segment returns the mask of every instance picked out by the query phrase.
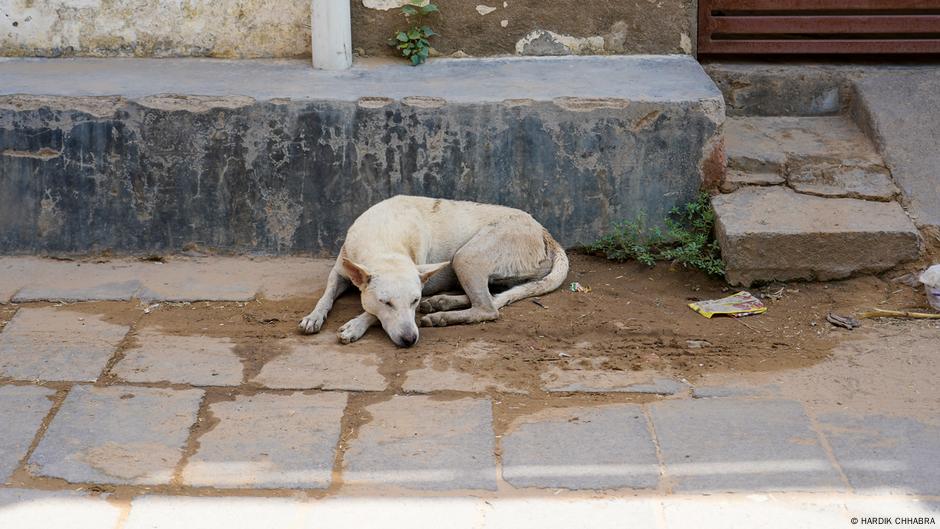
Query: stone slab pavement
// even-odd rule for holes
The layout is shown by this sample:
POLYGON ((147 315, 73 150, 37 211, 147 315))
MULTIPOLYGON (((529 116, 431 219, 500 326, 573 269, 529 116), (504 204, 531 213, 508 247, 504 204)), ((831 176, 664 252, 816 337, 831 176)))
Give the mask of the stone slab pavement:
POLYGON ((189 459, 182 476, 185 484, 202 487, 271 489, 284 488, 327 488, 331 482, 336 447, 340 432, 340 423, 347 401, 345 393, 324 393, 315 395, 290 394, 262 394, 236 397, 233 401, 216 402, 209 406, 208 414, 219 422, 213 429, 199 437, 199 448, 189 459))
MULTIPOLYGON (((457 360, 483 361, 502 352, 498 343, 477 340, 461 343, 450 355, 439 349, 407 367, 391 346, 370 339, 342 349, 329 337, 272 336, 270 346, 281 353, 249 370, 235 352, 236 338, 175 335, 164 329, 110 324, 79 305, 14 303, 15 314, 0 338, 0 528, 33 529, 68 520, 68 527, 126 528, 359 527, 368 522, 438 528, 443 520, 455 527, 622 527, 625 519, 636 527, 842 527, 854 516, 940 517, 940 439, 937 328, 934 323, 867 325, 833 350, 830 358, 815 366, 781 372, 720 374, 687 381, 665 372, 632 372, 603 377, 597 366, 545 366, 526 393, 481 373, 456 369, 457 360)), ((130 268, 173 265, 127 262, 130 268)), ((288 288, 295 281, 284 275, 275 278, 288 288)))
POLYGON ((912 217, 919 226, 940 227, 940 154, 936 147, 940 129, 940 74, 935 67, 918 71, 888 72, 864 77, 855 83, 857 101, 855 109, 872 134, 903 195, 912 217))
POLYGON ((260 297, 275 299, 309 296, 320 289, 333 263, 331 259, 242 257, 172 257, 160 262, 125 259, 74 261, 28 257, 0 257, 0 303, 42 301, 88 301, 140 299, 150 302, 171 301, 242 301, 260 297))
POLYGON ((0 335, 0 376, 24 380, 61 381, 95 381, 129 330, 126 326, 109 323, 98 316, 68 311, 60 311, 53 308, 21 308, 0 335))
POLYGON ((484 399, 462 399, 450 401, 437 401, 425 396, 396 396, 388 401, 368 406, 366 410, 373 420, 361 426, 357 437, 351 440, 345 455, 344 481, 353 485, 389 485, 422 490, 440 490, 473 489, 494 490, 496 486, 496 467, 491 402, 484 399))
POLYGON ((55 395, 55 391, 45 388, 30 386, 0 386, 0 443, 0 483, 6 482, 18 465, 19 461, 26 453, 41 424, 43 419, 52 407, 51 397, 55 395))
POLYGON ((119 379, 127 382, 150 383, 158 383, 162 382, 198 386, 236 386, 241 384, 243 377, 243 364, 233 350, 235 345, 230 339, 201 336, 176 336, 145 329, 134 337, 137 345, 125 351, 122 358, 110 371, 119 379))
POLYGON ((543 418, 528 417, 502 436, 502 476, 507 482, 517 487, 584 489, 656 489, 659 483, 660 466, 644 408, 636 405, 625 404, 588 408, 567 408, 543 418))
POLYGON ((167 484, 172 480, 175 468, 180 459, 191 427, 194 423, 203 392, 195 389, 181 390, 118 386, 104 387, 78 386, 73 388, 28 463, 31 474, 60 478, 72 483, 167 484))

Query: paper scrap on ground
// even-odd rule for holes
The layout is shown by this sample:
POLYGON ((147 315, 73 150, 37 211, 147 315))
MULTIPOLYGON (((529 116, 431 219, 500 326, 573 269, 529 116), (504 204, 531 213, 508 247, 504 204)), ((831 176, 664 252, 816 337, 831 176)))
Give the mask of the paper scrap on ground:
POLYGON ((716 315, 725 315, 737 317, 747 316, 761 314, 768 310, 761 301, 748 292, 742 291, 728 297, 716 300, 711 300, 701 301, 689 304, 690 308, 707 318, 711 318, 716 315))

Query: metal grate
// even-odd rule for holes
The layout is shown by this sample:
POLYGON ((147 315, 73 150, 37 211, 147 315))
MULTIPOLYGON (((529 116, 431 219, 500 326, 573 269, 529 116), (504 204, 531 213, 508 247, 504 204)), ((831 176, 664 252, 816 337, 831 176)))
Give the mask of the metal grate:
POLYGON ((699 55, 788 54, 940 54, 940 0, 699 0, 699 55))

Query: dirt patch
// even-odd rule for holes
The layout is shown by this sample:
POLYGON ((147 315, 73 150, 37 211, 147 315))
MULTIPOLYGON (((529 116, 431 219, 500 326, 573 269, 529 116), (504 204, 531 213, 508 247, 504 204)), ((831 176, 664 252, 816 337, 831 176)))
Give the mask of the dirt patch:
POLYGON ((18 307, 11 305, 0 305, 0 332, 5 327, 8 322, 12 319, 18 307))
MULTIPOLYGON (((436 369, 453 368, 534 393, 540 393, 540 374, 550 368, 653 371, 693 382, 703 375, 719 372, 762 372, 806 367, 820 362, 850 332, 832 327, 826 321, 827 312, 849 314, 873 308, 924 308, 924 297, 918 289, 883 278, 871 276, 830 283, 793 283, 767 286, 753 291, 762 294, 769 308, 767 314, 743 319, 717 318, 708 320, 686 307, 691 301, 721 297, 735 292, 721 281, 693 271, 662 265, 650 268, 634 263, 619 264, 591 256, 572 255, 572 271, 565 288, 537 300, 524 300, 503 309, 499 321, 475 325, 422 329, 421 342, 410 350, 395 349, 378 326, 368 332, 362 343, 384 357, 382 372, 396 393, 408 371, 420 368, 427 362, 436 369), (591 292, 571 292, 567 284, 577 280, 591 292)), ((146 327, 170 334, 219 336, 232 339, 249 373, 258 373, 265 363, 284 351, 275 340, 297 336, 296 323, 313 307, 315 297, 279 301, 168 303, 147 307, 132 302, 68 304, 67 309, 103 314, 106 321, 134 326, 126 347, 133 343, 133 334, 146 327)), ((338 301, 322 332, 332 333, 361 311, 358 296, 349 293, 338 301)))

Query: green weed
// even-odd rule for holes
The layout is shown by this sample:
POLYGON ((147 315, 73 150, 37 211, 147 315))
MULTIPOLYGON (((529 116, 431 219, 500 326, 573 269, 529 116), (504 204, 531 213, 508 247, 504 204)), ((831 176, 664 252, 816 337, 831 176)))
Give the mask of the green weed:
POLYGON ((602 255, 611 260, 620 261, 635 260, 652 267, 657 261, 666 261, 701 270, 711 275, 720 276, 724 274, 724 264, 721 258, 719 243, 714 239, 713 232, 716 218, 707 193, 702 193, 695 201, 673 208, 665 221, 665 231, 658 227, 649 228, 644 215, 639 215, 634 221, 624 221, 615 225, 611 232, 589 246, 588 251, 602 255))
POLYGON ((437 4, 431 3, 421 6, 419 0, 413 0, 411 5, 402 6, 401 12, 412 26, 407 30, 397 31, 389 41, 389 45, 398 49, 402 56, 411 61, 412 66, 417 66, 425 62, 429 55, 431 47, 429 39, 438 35, 433 29, 424 23, 426 18, 433 13, 440 13, 437 4))

